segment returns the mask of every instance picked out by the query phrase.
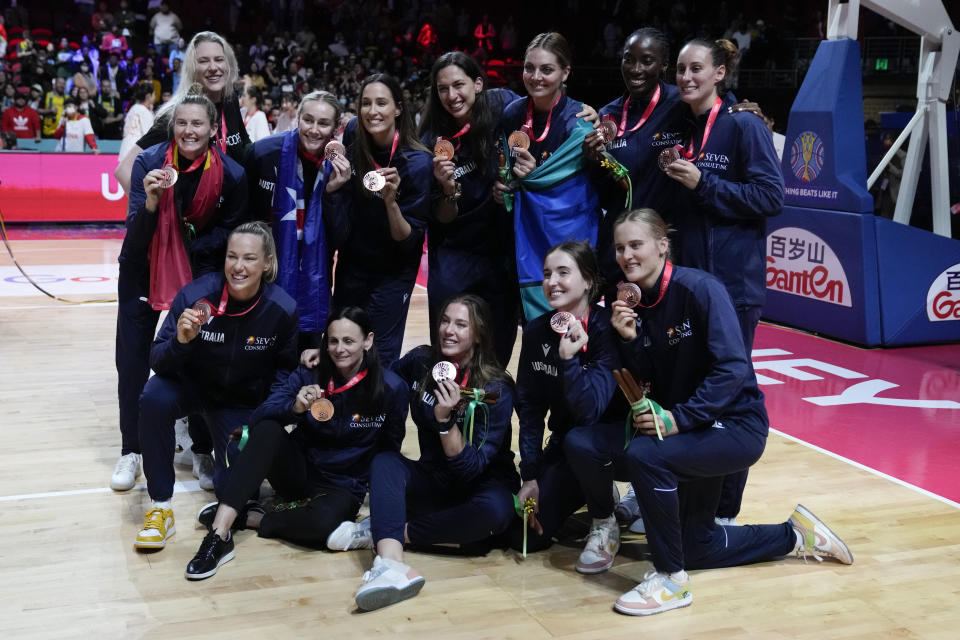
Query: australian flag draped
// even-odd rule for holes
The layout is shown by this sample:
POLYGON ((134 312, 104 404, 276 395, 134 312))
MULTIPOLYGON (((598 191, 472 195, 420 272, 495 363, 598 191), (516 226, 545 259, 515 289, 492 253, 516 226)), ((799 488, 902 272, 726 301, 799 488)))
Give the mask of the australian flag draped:
POLYGON ((304 211, 304 186, 301 173, 298 169, 298 154, 299 132, 295 129, 284 134, 272 206, 272 230, 277 247, 278 269, 277 284, 296 300, 301 332, 319 332, 325 329, 330 301, 330 289, 326 261, 326 247, 322 205, 322 196, 332 168, 328 161, 324 163, 312 188, 309 210, 304 211), (298 233, 298 211, 304 220, 302 238, 298 233))

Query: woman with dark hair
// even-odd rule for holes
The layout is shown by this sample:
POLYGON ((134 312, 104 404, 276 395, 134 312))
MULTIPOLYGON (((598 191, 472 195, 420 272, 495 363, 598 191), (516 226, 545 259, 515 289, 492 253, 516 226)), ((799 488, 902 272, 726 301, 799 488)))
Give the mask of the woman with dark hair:
POLYGON ((297 111, 297 129, 257 141, 252 147, 245 163, 250 191, 252 217, 269 221, 278 247, 279 270, 278 284, 297 300, 300 320, 300 350, 302 363, 314 366, 320 357, 318 338, 325 327, 331 292, 330 259, 349 229, 348 221, 342 219, 343 210, 330 204, 330 195, 350 179, 351 164, 343 153, 324 154, 325 147, 331 141, 341 113, 341 106, 336 97, 325 91, 317 91, 304 96, 297 111))
POLYGON ((344 520, 354 520, 366 494, 372 458, 381 451, 398 452, 405 433, 408 388, 396 374, 381 368, 368 315, 356 306, 334 310, 321 339, 325 346, 314 369, 301 365, 285 380, 274 385, 269 396, 250 418, 249 438, 239 456, 232 463, 229 480, 219 502, 204 506, 197 519, 210 530, 186 570, 187 579, 197 580, 212 576, 220 565, 234 558, 232 531, 247 528, 256 529, 260 537, 281 539, 312 548, 323 548, 329 534, 344 520), (258 504, 247 499, 257 493, 263 480, 268 479, 278 494, 291 501, 265 514, 258 504), (297 426, 289 434, 283 426, 291 423, 297 426))
MULTIPOLYGON (((668 84, 662 79, 669 66, 669 42, 664 34, 656 29, 647 27, 636 30, 626 38, 622 50, 620 70, 625 89, 625 93, 599 110, 601 121, 611 121, 615 127, 614 139, 605 140, 599 131, 588 132, 582 149, 589 159, 599 163, 605 150, 629 171, 632 185, 631 199, 633 208, 647 207, 662 210, 673 194, 674 184, 657 166, 658 157, 663 150, 682 142, 681 126, 674 114, 674 106, 680 102, 676 85, 668 84)), ((602 205, 606 212, 598 232, 597 247, 598 261, 607 286, 603 292, 607 300, 615 299, 617 282, 623 277, 614 255, 612 236, 612 223, 624 208, 625 198, 624 188, 617 177, 607 173, 598 185, 602 205)))
POLYGON ((505 106, 519 97, 509 89, 487 89, 485 75, 476 61, 465 53, 454 51, 442 55, 433 65, 430 76, 431 87, 420 131, 422 141, 427 147, 444 146, 439 140, 446 140, 453 155, 438 152, 433 159, 433 172, 439 192, 435 194, 428 235, 428 299, 431 335, 435 334, 442 302, 459 293, 474 293, 488 302, 493 316, 495 351, 504 367, 510 359, 517 333, 518 303, 512 241, 512 220, 493 199, 492 188, 497 176, 497 145, 496 128, 505 106))
POLYGON ((410 299, 419 268, 425 230, 429 217, 432 180, 430 156, 415 135, 409 106, 402 101, 402 90, 395 79, 385 74, 376 74, 366 78, 361 86, 359 115, 348 125, 344 138, 355 177, 334 194, 335 205, 343 209, 350 228, 344 244, 339 248, 334 298, 335 304, 361 306, 370 316, 379 353, 385 364, 390 364, 399 357, 410 299))
MULTIPOLYGON (((140 471, 139 399, 150 372, 149 353, 160 311, 169 308, 178 290, 192 279, 221 268, 227 236, 246 216, 247 187, 243 169, 211 143, 217 110, 207 97, 198 93, 182 97, 168 120, 173 140, 155 145, 138 155, 135 161, 126 222, 126 232, 119 256, 118 305, 116 337, 116 363, 118 374, 119 419, 122 438, 121 456, 116 465, 110 485, 115 490, 131 490, 140 471)), ((207 449, 194 449, 196 462, 212 468, 207 449)))
MULTIPOLYGON (((585 503, 584 495, 563 451, 564 436, 574 427, 588 427, 602 421, 622 423, 627 408, 620 396, 614 397, 616 387, 611 371, 620 367, 611 327, 609 309, 597 305, 602 281, 593 251, 588 243, 567 241, 549 249, 544 260, 542 288, 552 310, 530 322, 524 328, 517 377, 517 409, 519 432, 520 472, 523 483, 516 497, 521 504, 531 498, 535 503, 536 529, 530 533, 526 548, 531 551, 546 549, 565 520, 585 503), (544 423, 548 413, 551 434, 547 446, 543 447, 544 423)), ((519 550, 524 540, 522 524, 516 524, 510 531, 510 545, 519 550)))
POLYGON ((261 109, 261 91, 256 86, 247 86, 240 98, 240 105, 243 110, 243 122, 251 142, 255 142, 270 135, 270 129, 266 115, 261 109))
POLYGON ((330 549, 375 548, 377 555, 356 594, 357 607, 367 612, 417 595, 425 579, 403 562, 404 544, 427 546, 448 543, 475 544, 506 530, 514 516, 513 493, 519 484, 511 450, 511 417, 513 409, 513 385, 508 373, 501 368, 494 354, 487 303, 472 294, 455 296, 444 306, 433 346, 422 345, 407 353, 394 367, 413 392, 409 410, 417 428, 421 458, 415 462, 396 452, 381 453, 374 459, 371 471, 371 518, 360 523, 344 522, 326 541, 330 549))
POLYGON ((188 94, 193 83, 200 83, 203 93, 215 106, 214 142, 219 149, 238 162, 242 160, 245 149, 250 143, 243 121, 234 87, 238 77, 237 61, 232 48, 222 36, 210 31, 203 31, 194 36, 186 48, 180 81, 177 90, 168 102, 157 112, 154 126, 142 137, 118 166, 114 174, 121 186, 129 194, 131 185, 131 172, 135 158, 142 150, 170 139, 169 124, 172 111, 182 98, 188 94))
POLYGON ((240 225, 229 236, 223 270, 201 276, 180 289, 150 351, 150 367, 157 373, 146 384, 140 397, 140 441, 151 507, 133 545, 140 550, 162 549, 175 530, 172 502, 174 484, 175 422, 180 416, 195 412, 204 416, 216 454, 215 485, 220 494, 227 486, 227 450, 231 432, 248 423, 253 410, 265 399, 275 376, 282 381, 296 365, 297 323, 295 301, 272 282, 277 272, 276 253, 270 231, 261 221, 240 225))
POLYGON ((674 266, 669 259, 668 227, 654 210, 644 209, 623 213, 613 225, 617 258, 626 279, 640 289, 639 299, 613 301, 612 324, 617 335, 622 362, 636 380, 648 385, 646 410, 635 409, 626 438, 622 424, 581 427, 568 433, 564 447, 594 518, 607 516, 596 535, 608 544, 600 548, 609 569, 616 551, 616 526, 610 482, 621 473, 630 480, 643 512, 653 565, 640 584, 617 599, 614 609, 627 615, 651 615, 692 604, 693 599, 686 570, 726 567, 765 561, 789 554, 827 556, 849 565, 854 558, 842 540, 802 505, 798 505, 788 521, 776 525, 719 526, 714 520, 723 476, 749 467, 762 455, 768 431, 768 418, 747 351, 737 329, 739 323, 727 292, 715 277, 700 270, 674 266))
MULTIPOLYGON (((770 133, 760 118, 748 113, 730 113, 722 99, 727 92, 725 81, 736 62, 736 48, 721 41, 692 40, 681 49, 677 63, 677 85, 685 107, 685 147, 679 158, 666 166, 665 174, 681 186, 671 205, 670 219, 678 233, 678 263, 712 273, 724 284, 733 301, 745 346, 750 353, 765 297, 766 242, 765 237, 766 219, 779 214, 783 207, 784 185, 780 165, 770 133)), ((745 471, 727 480, 717 517, 732 520, 739 512, 746 476, 745 471)))
POLYGON ((529 43, 524 57, 523 81, 529 96, 513 102, 501 116, 500 129, 503 134, 510 134, 504 145, 505 158, 516 156, 508 173, 495 184, 494 197, 503 202, 505 193, 512 192, 505 202, 509 211, 512 205, 514 219, 516 262, 525 318, 530 320, 550 310, 548 301, 542 297, 541 272, 545 252, 550 247, 565 240, 585 240, 595 245, 601 212, 596 192, 584 167, 582 144, 584 137, 593 128, 586 119, 578 119, 586 106, 566 95, 565 82, 571 71, 571 51, 566 39, 557 32, 540 33, 529 43))

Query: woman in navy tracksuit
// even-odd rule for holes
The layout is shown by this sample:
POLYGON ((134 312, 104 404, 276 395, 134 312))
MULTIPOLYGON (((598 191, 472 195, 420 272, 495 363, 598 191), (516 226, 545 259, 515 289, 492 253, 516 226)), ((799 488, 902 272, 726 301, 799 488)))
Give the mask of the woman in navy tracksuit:
POLYGON ((279 271, 277 281, 297 302, 300 321, 300 351, 309 350, 301 359, 314 365, 320 359, 319 338, 326 325, 332 285, 332 255, 345 239, 349 226, 343 208, 332 206, 331 195, 350 179, 350 162, 343 154, 336 154, 325 158, 325 146, 332 139, 341 115, 341 106, 335 95, 325 91, 316 91, 303 96, 298 107, 297 128, 279 135, 268 136, 252 145, 244 163, 250 189, 251 217, 267 221, 271 226, 278 250, 279 271))
POLYGON ((423 577, 402 561, 404 544, 427 546, 445 543, 469 544, 483 541, 506 530, 515 516, 513 494, 519 484, 511 449, 511 418, 513 410, 513 385, 508 374, 496 362, 489 328, 490 316, 484 300, 470 294, 460 294, 444 305, 433 347, 423 345, 409 352, 393 367, 412 389, 411 416, 418 429, 420 459, 414 462, 398 453, 381 453, 373 460, 370 488, 371 521, 355 525, 347 522, 331 536, 354 541, 339 548, 375 547, 377 555, 355 596, 360 610, 373 610, 416 595, 424 583, 423 577), (455 378, 437 383, 431 373, 439 360, 455 366, 455 378), (462 393, 462 389, 476 389, 498 396, 490 406, 462 393))
MULTIPOLYGON (((749 113, 729 113, 720 96, 726 93, 724 79, 736 62, 736 52, 723 47, 719 41, 693 40, 682 47, 677 64, 677 84, 687 109, 680 107, 687 120, 686 150, 680 159, 667 167, 666 174, 683 186, 668 218, 677 229, 679 241, 678 263, 712 273, 722 282, 733 300, 744 342, 749 355, 765 297, 766 218, 780 214, 783 205, 784 183, 771 135, 761 119, 749 113)), ((745 471, 726 480, 718 517, 732 519, 738 514, 747 475, 745 471)))
POLYGON ((195 276, 222 269, 224 249, 229 232, 245 218, 247 203, 247 188, 243 168, 209 143, 217 112, 208 98, 189 94, 173 111, 173 141, 156 145, 139 154, 135 160, 126 221, 126 233, 119 257, 118 306, 115 361, 118 373, 119 420, 122 438, 122 450, 111 483, 112 488, 124 491, 133 487, 140 468, 139 415, 138 400, 149 375, 149 354, 160 311, 168 308, 178 289, 195 276), (162 169, 166 164, 176 164, 179 175, 175 185, 164 190, 161 185, 162 169))
POLYGON ((355 306, 333 311, 321 340, 325 347, 314 370, 301 365, 286 379, 275 383, 268 398, 250 417, 249 441, 232 465, 229 479, 220 503, 212 503, 201 510, 198 519, 210 529, 186 570, 187 579, 202 579, 213 575, 219 566, 233 557, 231 529, 256 528, 260 537, 279 538, 313 548, 322 548, 333 530, 344 520, 354 520, 366 494, 371 461, 381 451, 399 451, 405 432, 408 388, 398 376, 381 368, 367 314, 355 306), (256 494, 265 477, 282 497, 292 501, 266 514, 247 498, 256 494), (329 400, 333 415, 324 414, 319 421, 310 410, 318 398, 329 400), (289 435, 284 427, 290 423, 297 426, 289 435))
POLYGON ((269 229, 261 222, 243 224, 230 234, 223 272, 206 274, 183 287, 177 295, 150 351, 150 366, 157 374, 148 381, 140 398, 140 437, 148 492, 153 503, 134 546, 143 549, 162 548, 175 529, 171 501, 174 485, 175 422, 178 417, 194 413, 203 415, 209 426, 216 458, 214 484, 220 494, 225 487, 227 446, 230 434, 248 421, 253 410, 266 398, 275 374, 283 377, 296 366, 297 322, 296 306, 292 298, 272 282, 276 272, 275 250, 269 229), (203 301, 206 313, 197 309, 203 301))
MULTIPOLYGON (((596 305, 600 292, 600 276, 592 248, 587 243, 569 241, 555 246, 546 255, 543 272, 543 290, 553 310, 533 320, 524 327, 517 377, 517 412, 519 423, 520 474, 523 482, 517 497, 521 504, 528 498, 535 499, 537 528, 528 532, 527 549, 533 551, 549 548, 554 535, 568 517, 585 504, 583 493, 563 451, 564 436, 572 428, 613 421, 621 424, 628 408, 616 390, 611 371, 619 368, 619 357, 610 324, 610 309, 596 305), (561 335, 551 328, 550 319, 559 311, 571 313, 577 320, 566 334, 561 335), (543 447, 544 421, 548 411, 551 434, 547 446, 543 447)), ((523 524, 516 521, 509 533, 511 547, 521 549, 523 542, 523 524)))
MULTIPOLYGON (((639 29, 628 36, 623 45, 620 69, 626 92, 599 110, 601 120, 610 120, 616 127, 616 138, 604 144, 597 131, 587 134, 584 143, 584 153, 596 162, 600 161, 604 149, 630 172, 633 208, 647 207, 662 210, 673 196, 676 184, 658 169, 657 160, 663 150, 683 142, 681 122, 676 116, 675 106, 681 101, 676 86, 662 81, 669 64, 669 41, 660 30, 648 27, 639 29)), ((626 192, 613 175, 607 172, 598 184, 601 205, 606 212, 598 230, 597 251, 601 272, 606 282, 604 295, 608 301, 616 298, 616 283, 623 278, 614 255, 612 233, 613 222, 624 209, 626 192)))
POLYGON ((613 512, 609 483, 596 478, 599 470, 612 464, 630 479, 642 509, 654 567, 641 584, 617 599, 615 610, 631 615, 647 615, 689 605, 692 601, 686 569, 734 566, 775 558, 795 551, 831 556, 849 565, 853 558, 843 542, 801 505, 785 523, 774 525, 719 526, 714 521, 723 475, 747 468, 761 457, 769 427, 764 403, 740 335, 734 309, 721 283, 709 273, 670 264, 666 224, 653 210, 643 209, 623 214, 614 225, 616 255, 626 278, 643 290, 641 305, 633 309, 620 300, 613 303, 613 326, 621 341, 622 362, 656 402, 655 413, 637 415, 625 450, 623 428, 577 429, 568 434, 565 447, 591 507, 613 512))
POLYGON ((487 301, 491 308, 495 349, 499 361, 504 365, 509 361, 516 340, 519 302, 514 263, 512 219, 493 199, 492 188, 497 176, 496 128, 504 108, 519 96, 508 89, 488 89, 483 71, 474 59, 460 51, 445 53, 434 64, 431 71, 431 89, 420 131, 422 143, 432 149, 441 136, 454 146, 455 153, 452 159, 433 158, 433 170, 438 189, 434 194, 433 213, 428 228, 428 298, 431 336, 436 333, 441 304, 457 293, 474 293, 487 301))
POLYGON ((373 323, 376 344, 384 364, 389 365, 399 357, 410 299, 419 269, 425 230, 430 213, 432 181, 432 167, 430 155, 416 138, 408 105, 403 104, 401 88, 396 80, 385 74, 373 74, 362 83, 359 115, 348 124, 344 137, 354 174, 352 179, 335 193, 335 206, 344 208, 350 225, 349 233, 338 254, 334 302, 339 306, 360 306, 366 310, 373 323), (386 184, 378 192, 363 187, 363 178, 370 172, 378 172, 386 184))

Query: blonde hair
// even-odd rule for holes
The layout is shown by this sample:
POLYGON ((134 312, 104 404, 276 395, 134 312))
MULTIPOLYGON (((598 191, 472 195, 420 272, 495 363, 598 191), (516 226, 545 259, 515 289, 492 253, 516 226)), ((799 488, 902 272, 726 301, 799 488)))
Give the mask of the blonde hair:
POLYGON ((663 219, 656 210, 649 208, 641 208, 621 213, 616 219, 613 226, 614 230, 621 225, 630 222, 636 222, 644 224, 648 227, 651 233, 658 242, 661 238, 666 238, 668 243, 667 247, 666 258, 671 260, 672 254, 670 244, 669 236, 674 230, 663 219))
POLYGON ((178 105, 180 100, 188 94, 193 83, 199 82, 200 78, 197 75, 197 49, 200 44, 208 42, 220 45, 222 47, 227 64, 227 76, 222 96, 224 100, 234 94, 234 86, 239 78, 237 59, 231 46, 223 37, 213 31, 204 31, 196 34, 190 41, 184 53, 183 64, 180 74, 180 82, 176 92, 172 96, 170 101, 157 111, 157 118, 163 117, 169 113, 172 117, 172 110, 178 105))
POLYGON ((242 224, 232 230, 228 239, 228 244, 230 238, 238 234, 247 234, 256 236, 261 239, 265 260, 267 263, 267 270, 262 278, 267 282, 271 283, 275 281, 279 269, 275 242, 271 230, 265 222, 261 221, 254 221, 242 224))

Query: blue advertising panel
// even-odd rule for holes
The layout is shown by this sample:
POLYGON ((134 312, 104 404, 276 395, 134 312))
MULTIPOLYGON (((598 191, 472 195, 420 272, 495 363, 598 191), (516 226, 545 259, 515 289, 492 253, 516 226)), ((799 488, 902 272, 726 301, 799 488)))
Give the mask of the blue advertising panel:
POLYGON ((873 200, 866 188, 866 156, 864 138, 860 50, 857 42, 848 38, 820 44, 791 109, 782 160, 782 168, 785 184, 785 204, 810 208, 855 212, 873 212, 873 200))
POLYGON ((766 277, 767 299, 762 315, 766 318, 866 345, 879 345, 882 341, 874 223, 874 216, 851 213, 786 206, 781 214, 767 222, 767 262, 766 277))
POLYGON ((942 237, 925 231, 880 218, 875 220, 879 283, 881 287, 880 303, 883 328, 883 344, 890 345, 955 340, 960 340, 960 241, 942 237))

